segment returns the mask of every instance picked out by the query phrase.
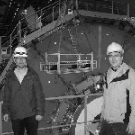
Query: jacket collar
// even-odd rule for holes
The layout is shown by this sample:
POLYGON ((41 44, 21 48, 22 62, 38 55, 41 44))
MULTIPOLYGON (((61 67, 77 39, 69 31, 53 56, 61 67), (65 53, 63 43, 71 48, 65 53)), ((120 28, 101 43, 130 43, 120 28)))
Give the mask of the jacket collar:
MULTIPOLYGON (((28 66, 27 69, 28 67, 28 71, 26 75, 26 79, 30 79, 33 74, 32 70, 33 72, 33 69, 32 68, 28 66)), ((8 77, 12 79, 13 80, 17 79, 16 78, 16 76, 14 72, 14 71, 16 67, 14 67, 9 74, 8 77)))
POLYGON ((114 71, 110 68, 107 73, 107 82, 110 83, 113 79, 121 76, 126 73, 129 68, 130 70, 130 67, 125 63, 123 63, 119 68, 117 71, 114 71))

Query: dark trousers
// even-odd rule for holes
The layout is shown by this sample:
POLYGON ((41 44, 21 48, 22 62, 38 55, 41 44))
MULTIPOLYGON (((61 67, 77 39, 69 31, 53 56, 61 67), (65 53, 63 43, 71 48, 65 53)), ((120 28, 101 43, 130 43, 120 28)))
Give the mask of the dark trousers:
POLYGON ((15 135, 24 135, 25 129, 26 129, 28 135, 37 135, 38 123, 38 122, 35 118, 35 116, 30 116, 32 117, 28 117, 20 120, 21 119, 12 120, 12 127, 14 134, 15 135))
POLYGON ((130 135, 126 132, 127 124, 121 123, 108 123, 107 121, 103 120, 101 124, 101 127, 99 135, 130 135))

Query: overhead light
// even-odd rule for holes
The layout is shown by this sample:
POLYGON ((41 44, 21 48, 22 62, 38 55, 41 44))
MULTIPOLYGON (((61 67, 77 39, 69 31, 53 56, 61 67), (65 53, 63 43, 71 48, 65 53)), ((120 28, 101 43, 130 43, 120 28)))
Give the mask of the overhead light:
POLYGON ((73 15, 73 10, 72 9, 68 9, 68 15, 73 15))
POLYGON ((18 11, 20 9, 18 8, 15 10, 18 11))
POLYGON ((50 83, 50 81, 47 82, 50 83))
POLYGON ((13 2, 10 2, 9 7, 11 7, 12 3, 13 2))
POLYGON ((27 10, 25 8, 24 13, 26 16, 27 14, 27 10))

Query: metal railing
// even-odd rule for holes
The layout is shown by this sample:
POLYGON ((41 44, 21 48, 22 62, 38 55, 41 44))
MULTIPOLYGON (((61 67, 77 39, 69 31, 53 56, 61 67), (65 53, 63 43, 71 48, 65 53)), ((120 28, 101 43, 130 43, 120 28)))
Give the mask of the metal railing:
MULTIPOLYGON (((7 42, 2 45, 3 46, 9 46, 9 47, 17 45, 18 42, 17 42, 20 37, 19 38, 20 34, 23 38, 21 38, 25 45, 25 36, 26 36, 35 31, 41 28, 41 25, 38 26, 40 27, 34 27, 36 28, 30 31, 27 29, 29 28, 39 23, 39 24, 42 23, 42 27, 45 26, 53 21, 57 19, 60 14, 61 7, 61 3, 58 1, 40 10, 39 10, 33 14, 30 15, 26 17, 19 21, 19 22, 14 29, 8 38, 7 42), (35 22, 34 22, 30 25, 27 26, 27 27, 19 29, 21 24, 24 22, 26 22, 27 18, 31 17, 31 16, 35 15, 35 14, 39 16, 39 19, 35 22)), ((114 14, 124 14, 128 16, 130 16, 130 9, 132 7, 135 5, 130 5, 130 7, 129 9, 129 4, 125 3, 111 2, 98 3, 88 2, 90 3, 85 2, 81 2, 78 0, 76 0, 76 6, 77 10, 84 10, 93 11, 104 12, 114 14)), ((135 25, 135 18, 133 17, 129 20, 132 25, 135 25)), ((0 81, 1 83, 1 81, 5 75, 5 73, 2 74, 4 75, 0 81)), ((11 61, 8 67, 9 68, 12 61, 11 61)), ((14 49, 15 48, 12 48, 12 52, 14 49)), ((49 35, 49 32, 46 34, 49 35)), ((53 31, 50 32, 50 33, 51 34, 53 31)), ((58 30, 60 29, 55 29, 58 30)), ((4 69, 7 70, 9 69, 4 69)))
MULTIPOLYGON (((61 7, 61 3, 60 2, 56 2, 44 8, 31 15, 26 17, 21 20, 20 21, 21 24, 25 22, 26 21, 28 17, 35 15, 35 14, 38 15, 39 19, 35 22, 34 22, 30 25, 24 28, 21 28, 21 35, 24 37, 46 25, 57 19, 60 14, 61 7), (38 27, 35 26, 35 29, 28 31, 28 29, 37 24, 38 24, 42 23, 42 27, 41 25, 38 27)), ((88 2, 90 3, 85 2, 81 2, 77 0, 76 1, 77 5, 76 5, 78 10, 83 10, 92 11, 108 13, 115 14, 124 15, 128 15, 126 16, 130 17, 130 11, 129 4, 125 3, 111 2, 109 1, 102 3, 97 2, 99 3, 88 2)), ((5 46, 15 46, 13 45, 17 44, 16 39, 18 40, 19 34, 18 36, 18 31, 19 23, 18 23, 10 35, 7 39, 11 39, 9 40, 2 45, 5 46)), ((0 117, 0 135, 2 132, 2 118, 0 117)), ((132 25, 133 24, 135 24, 135 19, 133 18, 131 18, 132 25)), ((2 102, 0 102, 0 116, 1 116, 1 108, 2 102)), ((72 96, 68 97, 65 98, 73 98, 72 96)), ((83 97, 84 97, 84 95, 80 95, 83 97)), ((130 7, 132 6, 134 5, 130 5, 130 7)), ((51 97, 50 100, 52 100, 51 97)), ((52 98, 55 99, 57 98, 52 98)), ((50 99, 45 99, 48 100, 50 99)), ((74 97, 76 97, 75 95, 74 97)), ((52 128, 51 126, 50 128, 52 128)), ((86 103, 85 104, 86 106, 86 103)))
POLYGON ((40 71, 45 71, 50 74, 52 74, 57 71, 60 75, 61 73, 63 74, 76 73, 87 72, 92 71, 97 68, 97 60, 94 60, 93 57, 93 52, 89 54, 63 54, 59 53, 49 54, 45 53, 45 63, 41 62, 40 65, 40 71), (69 59, 65 58, 69 56, 73 58, 73 60, 67 60, 69 59), (74 66, 76 67, 71 67, 74 66), (51 69, 52 68, 54 69, 51 69))
MULTIPOLYGON (((16 46, 18 42, 18 41, 24 43, 25 45, 25 42, 20 40, 23 40, 23 38, 19 39, 21 34, 22 37, 24 37, 31 33, 31 32, 35 32, 33 31, 31 31, 27 33, 27 31, 26 31, 28 27, 30 27, 38 23, 36 22, 35 22, 32 24, 24 28, 21 28, 21 24, 26 21, 26 18, 30 17, 36 14, 39 14, 37 15, 41 16, 41 17, 40 21, 41 20, 44 22, 44 20, 48 20, 47 18, 50 16, 54 16, 50 22, 45 23, 42 24, 46 25, 46 24, 51 22, 55 20, 56 19, 60 12, 59 9, 60 11, 60 2, 57 2, 53 3, 53 4, 46 7, 40 10, 35 13, 30 15, 25 18, 21 19, 14 29, 10 35, 7 39, 10 39, 6 41, 8 42, 6 42, 1 46, 6 46, 10 48, 12 47, 12 50, 11 54, 14 50, 14 46, 16 46), (52 12, 49 11, 52 10, 52 12)), ((12 58, 10 58, 10 59, 3 72, 2 71, 2 76, 0 78, 0 84, 3 81, 6 74, 9 69, 11 64, 12 64, 12 58)), ((37 30, 36 28, 35 30, 37 30)))
MULTIPOLYGON (((57 128, 70 126, 70 127, 77 124, 84 124, 84 135, 86 135, 86 132, 90 132, 88 131, 87 130, 87 124, 90 122, 94 122, 92 121, 88 121, 87 118, 87 101, 88 97, 98 96, 102 96, 103 93, 102 92, 100 93, 91 94, 87 92, 86 91, 84 95, 74 95, 66 96, 52 97, 46 98, 46 101, 57 100, 67 99, 80 98, 84 98, 84 121, 82 122, 76 122, 78 123, 71 122, 70 124, 60 125, 56 125, 55 127, 55 125, 48 127, 43 128, 39 128, 38 130, 42 130, 53 129, 57 128)), ((7 132, 3 133, 2 131, 3 129, 3 125, 2 120, 3 122, 2 113, 2 107, 3 101, 1 101, 0 104, 0 135, 11 134, 14 132, 7 132)))
POLYGON ((127 15, 129 14, 129 10, 128 7, 129 9, 129 4, 124 2, 120 2, 108 1, 104 1, 102 2, 99 1, 95 2, 88 2, 90 3, 83 2, 79 2, 78 5, 78 9, 81 10, 93 11, 97 12, 101 12, 115 14, 123 15, 127 15))
MULTIPOLYGON (((38 20, 29 25, 27 25, 27 27, 21 29, 22 36, 24 37, 40 28, 42 25, 42 27, 52 22, 57 19, 60 14, 61 7, 61 3, 58 1, 34 13, 20 20, 20 23, 24 23, 30 17, 36 15, 38 15, 38 20), (31 30, 27 30, 32 27, 34 28, 31 30), (40 26, 37 25, 39 24, 40 26)), ((78 0, 75 1, 77 1, 76 4, 77 4, 76 6, 77 10, 82 10, 93 11, 107 13, 122 15, 125 15, 130 16, 130 10, 129 5, 128 3, 120 2, 107 1, 102 3, 103 2, 92 2, 86 3, 88 2, 82 2, 78 0)), ((5 46, 16 44, 12 42, 17 38, 18 38, 18 28, 19 24, 18 23, 10 35, 7 39, 11 38, 10 39, 10 41, 8 41, 2 45, 5 46)), ((134 5, 130 5, 130 7, 132 6, 134 5)), ((66 13, 67 15, 67 12, 66 13)))
POLYGON ((8 45, 14 46, 15 43, 12 42, 17 38, 18 38, 19 34, 18 36, 18 29, 19 23, 26 23, 26 20, 30 17, 35 16, 33 15, 38 15, 38 17, 39 17, 37 21, 35 20, 36 21, 31 23, 33 24, 27 25, 27 27, 21 28, 21 32, 23 37, 24 37, 33 32, 37 30, 38 28, 39 30, 39 26, 37 29, 35 26, 35 29, 31 30, 28 31, 28 28, 33 27, 39 23, 41 20, 42 22, 42 26, 48 25, 47 24, 52 22, 52 21, 56 20, 59 15, 60 11, 60 2, 56 2, 52 4, 32 14, 29 14, 31 15, 25 17, 19 21, 19 22, 13 30, 9 37, 6 39, 11 39, 9 40, 2 45, 5 46, 10 46, 8 45))

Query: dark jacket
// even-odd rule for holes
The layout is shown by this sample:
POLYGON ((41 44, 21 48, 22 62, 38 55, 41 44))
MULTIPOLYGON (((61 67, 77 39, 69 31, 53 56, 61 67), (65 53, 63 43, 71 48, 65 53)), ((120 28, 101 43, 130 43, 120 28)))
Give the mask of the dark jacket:
POLYGON ((10 72, 7 77, 4 89, 3 108, 3 114, 9 114, 12 120, 13 119, 22 119, 30 116, 37 115, 39 114, 43 116, 44 115, 45 107, 45 98, 40 80, 37 74, 32 68, 28 67, 28 72, 26 76, 24 78, 21 84, 20 83, 17 78, 14 72, 14 69, 10 71, 10 72))

